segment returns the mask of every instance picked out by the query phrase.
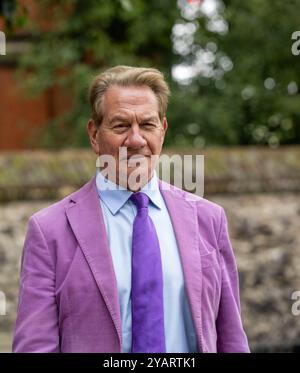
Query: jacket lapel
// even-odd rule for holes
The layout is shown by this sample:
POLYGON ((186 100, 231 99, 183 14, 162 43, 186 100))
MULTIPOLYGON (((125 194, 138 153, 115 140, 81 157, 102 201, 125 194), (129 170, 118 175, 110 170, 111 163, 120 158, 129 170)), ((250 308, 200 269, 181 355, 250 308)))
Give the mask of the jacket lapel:
POLYGON ((199 250, 199 246, 201 243, 197 221, 197 213, 196 202, 185 198, 180 191, 176 191, 173 187, 159 180, 159 186, 167 207, 171 219, 180 254, 184 275, 186 291, 190 303, 192 316, 194 323, 197 336, 198 346, 199 351, 203 350, 201 312, 202 277, 201 264, 201 258, 199 250))
POLYGON ((96 186, 95 177, 82 189, 71 197, 70 205, 66 210, 67 217, 78 242, 82 250, 104 300, 113 320, 119 338, 120 346, 122 340, 120 308, 119 305, 117 285, 112 259, 108 244, 105 226, 96 186))

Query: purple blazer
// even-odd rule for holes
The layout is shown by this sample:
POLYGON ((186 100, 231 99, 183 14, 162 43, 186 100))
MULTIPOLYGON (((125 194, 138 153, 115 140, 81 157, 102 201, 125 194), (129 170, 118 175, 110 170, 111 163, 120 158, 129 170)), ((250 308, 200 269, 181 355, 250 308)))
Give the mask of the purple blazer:
MULTIPOLYGON (((116 279, 94 177, 79 190, 60 201, 34 214, 30 219, 23 251, 18 310, 13 342, 13 352, 121 352, 122 335, 121 330, 121 320, 116 279)), ((225 214, 222 207, 203 198, 195 196, 175 187, 164 191, 165 182, 159 181, 160 188, 171 218, 181 257, 187 294, 190 303, 199 352, 249 352, 248 342, 241 322, 238 277, 236 263, 229 239, 225 214)))

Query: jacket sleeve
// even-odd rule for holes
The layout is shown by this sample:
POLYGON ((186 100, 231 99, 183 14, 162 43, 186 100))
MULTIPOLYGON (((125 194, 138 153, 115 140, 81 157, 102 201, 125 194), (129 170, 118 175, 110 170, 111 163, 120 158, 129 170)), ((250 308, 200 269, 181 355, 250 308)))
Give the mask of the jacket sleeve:
POLYGON ((13 352, 59 352, 58 312, 55 297, 55 274, 53 261, 50 255, 46 241, 41 229, 35 217, 30 218, 22 255, 20 283, 19 298, 18 308, 12 348, 13 352))
POLYGON ((235 259, 228 232, 228 228, 226 216, 223 207, 221 210, 221 223, 218 241, 219 243, 222 276, 220 302, 216 324, 217 330, 217 352, 249 352, 249 348, 247 338, 242 325, 240 310, 239 283, 238 273, 235 259))

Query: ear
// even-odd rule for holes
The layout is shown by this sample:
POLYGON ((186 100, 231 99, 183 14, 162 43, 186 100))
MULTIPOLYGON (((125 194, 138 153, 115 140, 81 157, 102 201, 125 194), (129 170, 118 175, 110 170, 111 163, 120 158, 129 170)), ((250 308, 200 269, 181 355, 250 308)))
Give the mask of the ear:
POLYGON ((167 118, 165 116, 163 119, 163 125, 164 133, 166 133, 168 126, 167 118))
POLYGON ((94 120, 90 119, 87 124, 87 130, 91 145, 93 150, 94 150, 95 154, 99 155, 99 151, 98 136, 98 128, 95 123, 94 120))
POLYGON ((161 137, 161 143, 163 144, 166 132, 168 127, 168 123, 166 117, 164 117, 162 122, 163 130, 161 137))

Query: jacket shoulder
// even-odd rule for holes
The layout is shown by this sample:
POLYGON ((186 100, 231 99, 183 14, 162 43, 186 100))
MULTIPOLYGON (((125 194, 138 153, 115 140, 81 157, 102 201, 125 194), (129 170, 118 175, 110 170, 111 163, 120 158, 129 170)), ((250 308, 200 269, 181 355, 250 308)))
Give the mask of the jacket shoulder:
POLYGON ((94 186, 95 181, 95 176, 90 180, 79 189, 60 200, 34 213, 29 219, 36 219, 39 223, 58 222, 55 220, 65 216, 65 209, 76 202, 81 200, 85 198, 94 186))
POLYGON ((197 207, 198 210, 201 210, 202 214, 204 212, 206 216, 210 215, 219 217, 223 209, 223 207, 216 203, 206 198, 189 192, 160 180, 161 188, 166 190, 170 190, 174 196, 175 197, 183 199, 191 203, 195 203, 197 207))

